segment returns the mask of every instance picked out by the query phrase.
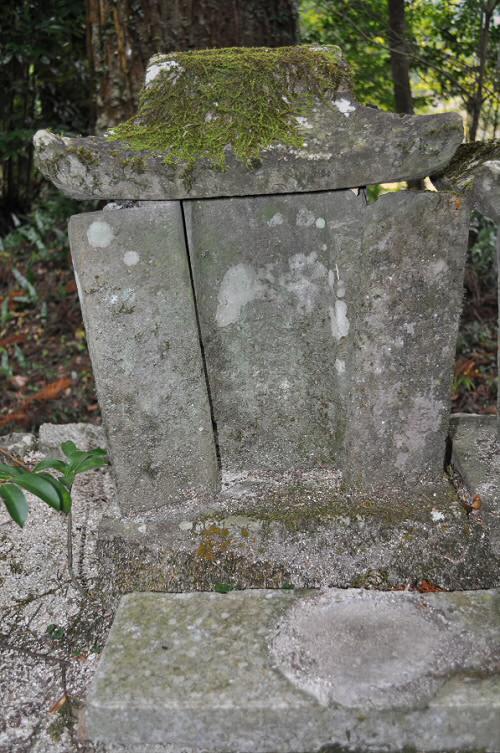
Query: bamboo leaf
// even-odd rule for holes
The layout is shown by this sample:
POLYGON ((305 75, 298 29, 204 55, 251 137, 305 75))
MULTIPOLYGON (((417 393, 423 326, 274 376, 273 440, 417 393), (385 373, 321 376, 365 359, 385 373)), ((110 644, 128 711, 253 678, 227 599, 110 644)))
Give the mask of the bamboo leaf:
POLYGON ((4 501, 5 505, 10 516, 15 523, 21 527, 23 527, 28 517, 29 509, 28 503, 22 490, 13 484, 2 484, 0 487, 0 496, 4 501))
POLYGON ((54 509, 60 511, 62 506, 61 499, 57 491, 52 484, 38 474, 36 474, 25 471, 16 476, 15 483, 38 497, 54 509))
POLYGON ((34 468, 34 472, 51 468, 56 470, 64 474, 68 465, 64 461, 57 459, 52 458, 48 458, 39 462, 34 468))
POLYGON ((56 491, 59 497, 61 505, 61 511, 66 514, 70 512, 72 507, 72 499, 70 493, 62 481, 54 477, 47 473, 38 473, 37 475, 46 480, 50 484, 51 484, 56 491))

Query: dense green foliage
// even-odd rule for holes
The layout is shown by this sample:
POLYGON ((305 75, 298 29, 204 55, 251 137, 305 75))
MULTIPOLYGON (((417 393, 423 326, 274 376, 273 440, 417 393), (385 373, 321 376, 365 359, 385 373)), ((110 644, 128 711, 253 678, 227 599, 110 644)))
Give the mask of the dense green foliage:
POLYGON ((0 90, 2 94, 2 106, 0 110, 0 170, 1 208, 5 217, 11 212, 27 211, 38 187, 38 182, 33 180, 32 153, 31 139, 37 128, 48 127, 63 131, 86 131, 89 126, 89 92, 85 45, 85 7, 79 0, 6 0, 2 4, 0 31, 0 90))
POLYGON ((307 45, 277 48, 233 48, 195 51, 155 57, 157 75, 142 92, 138 114, 112 130, 109 139, 125 141, 131 148, 162 153, 167 164, 180 162, 190 166, 203 157, 219 168, 224 168, 226 155, 225 148, 230 144, 236 157, 247 163, 260 157, 261 150, 277 142, 300 148, 303 140, 299 132, 297 117, 308 117, 316 98, 334 97, 340 79, 347 74, 337 48, 315 50, 307 45))
MULTIPOLYGON (((481 109, 480 127, 476 138, 493 138, 499 122, 500 108, 497 61, 500 42, 500 19, 493 0, 413 0, 406 4, 408 35, 407 43, 412 73, 412 89, 417 111, 424 112, 432 108, 462 109, 471 119, 481 73, 481 30, 486 24, 485 10, 493 10, 487 36, 481 109)), ((302 0, 303 32, 307 40, 340 45, 353 70, 357 93, 361 100, 388 110, 394 110, 394 97, 391 77, 388 8, 387 0, 302 0)))
POLYGON ((77 475, 108 465, 107 451, 98 448, 90 451, 80 451, 72 441, 62 443, 61 448, 67 460, 48 458, 38 463, 32 471, 23 466, 17 466, 0 463, 0 496, 3 500, 10 516, 20 527, 24 526, 28 516, 29 508, 24 491, 28 491, 54 509, 67 515, 71 513, 72 505, 71 489, 77 475), (48 471, 56 471, 57 475, 48 471))

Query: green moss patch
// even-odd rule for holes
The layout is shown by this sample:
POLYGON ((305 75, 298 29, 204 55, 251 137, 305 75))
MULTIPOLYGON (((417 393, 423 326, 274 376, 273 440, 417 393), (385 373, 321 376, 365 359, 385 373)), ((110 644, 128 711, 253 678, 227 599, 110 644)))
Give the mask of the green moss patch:
POLYGON ((309 116, 317 100, 332 102, 341 80, 346 80, 347 72, 337 47, 294 46, 279 48, 233 48, 195 51, 156 56, 151 62, 149 70, 150 81, 142 92, 138 113, 108 134, 109 140, 125 142, 132 150, 160 153, 167 165, 185 164, 189 170, 198 160, 207 159, 215 168, 224 169, 228 145, 239 160, 248 165, 260 157, 262 150, 276 143, 294 147, 304 146, 297 118, 309 116))

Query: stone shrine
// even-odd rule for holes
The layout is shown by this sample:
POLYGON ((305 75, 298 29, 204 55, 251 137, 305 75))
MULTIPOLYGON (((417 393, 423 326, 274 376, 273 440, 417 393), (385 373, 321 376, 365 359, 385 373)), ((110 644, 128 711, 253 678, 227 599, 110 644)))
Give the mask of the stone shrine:
MULTIPOLYGON (((488 453, 479 475, 490 480, 488 503, 478 516, 469 516, 444 470, 449 458, 450 395, 461 302, 470 210, 478 191, 453 179, 453 158, 464 137, 459 115, 400 116, 361 105, 353 97, 349 72, 336 47, 213 50, 157 56, 150 62, 138 114, 104 136, 69 139, 44 131, 35 136, 37 161, 42 172, 70 197, 111 201, 100 211, 73 216, 69 225, 72 256, 115 479, 120 517, 106 519, 100 531, 101 570, 115 592, 327 588, 325 593, 268 590, 227 594, 136 594, 123 599, 88 703, 87 732, 93 739, 147 750, 154 745, 174 745, 168 750, 260 751, 377 750, 471 750, 499 744, 493 616, 499 598, 491 591, 477 591, 466 605, 459 594, 402 594, 336 588, 397 589, 424 581, 443 589, 491 589, 499 584, 500 500, 494 483, 498 432, 487 431, 488 453), (432 175, 440 191, 394 191, 371 202, 366 186, 432 175), (466 642, 462 632, 475 630, 477 612, 483 615, 477 646, 466 642), (380 637, 378 658, 369 652, 370 629, 380 637), (464 702, 471 711, 466 724, 455 709, 464 702), (207 659, 207 673, 198 681, 195 666, 207 659), (230 665, 218 668, 228 646, 230 665), (482 733, 471 738, 471 721, 482 733)), ((471 168, 475 186, 489 169, 484 211, 498 220, 498 153, 486 146, 471 168)))

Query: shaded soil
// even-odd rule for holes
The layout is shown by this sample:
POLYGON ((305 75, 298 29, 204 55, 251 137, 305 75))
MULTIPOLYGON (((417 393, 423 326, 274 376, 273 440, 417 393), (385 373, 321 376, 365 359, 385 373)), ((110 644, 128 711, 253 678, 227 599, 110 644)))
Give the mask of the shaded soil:
POLYGON ((44 247, 37 248, 36 242, 21 238, 11 248, 7 243, 0 251, 0 435, 21 429, 34 430, 43 422, 62 423, 80 421, 100 423, 100 415, 75 282, 63 223, 59 227, 44 233, 43 241, 34 236, 44 247))

